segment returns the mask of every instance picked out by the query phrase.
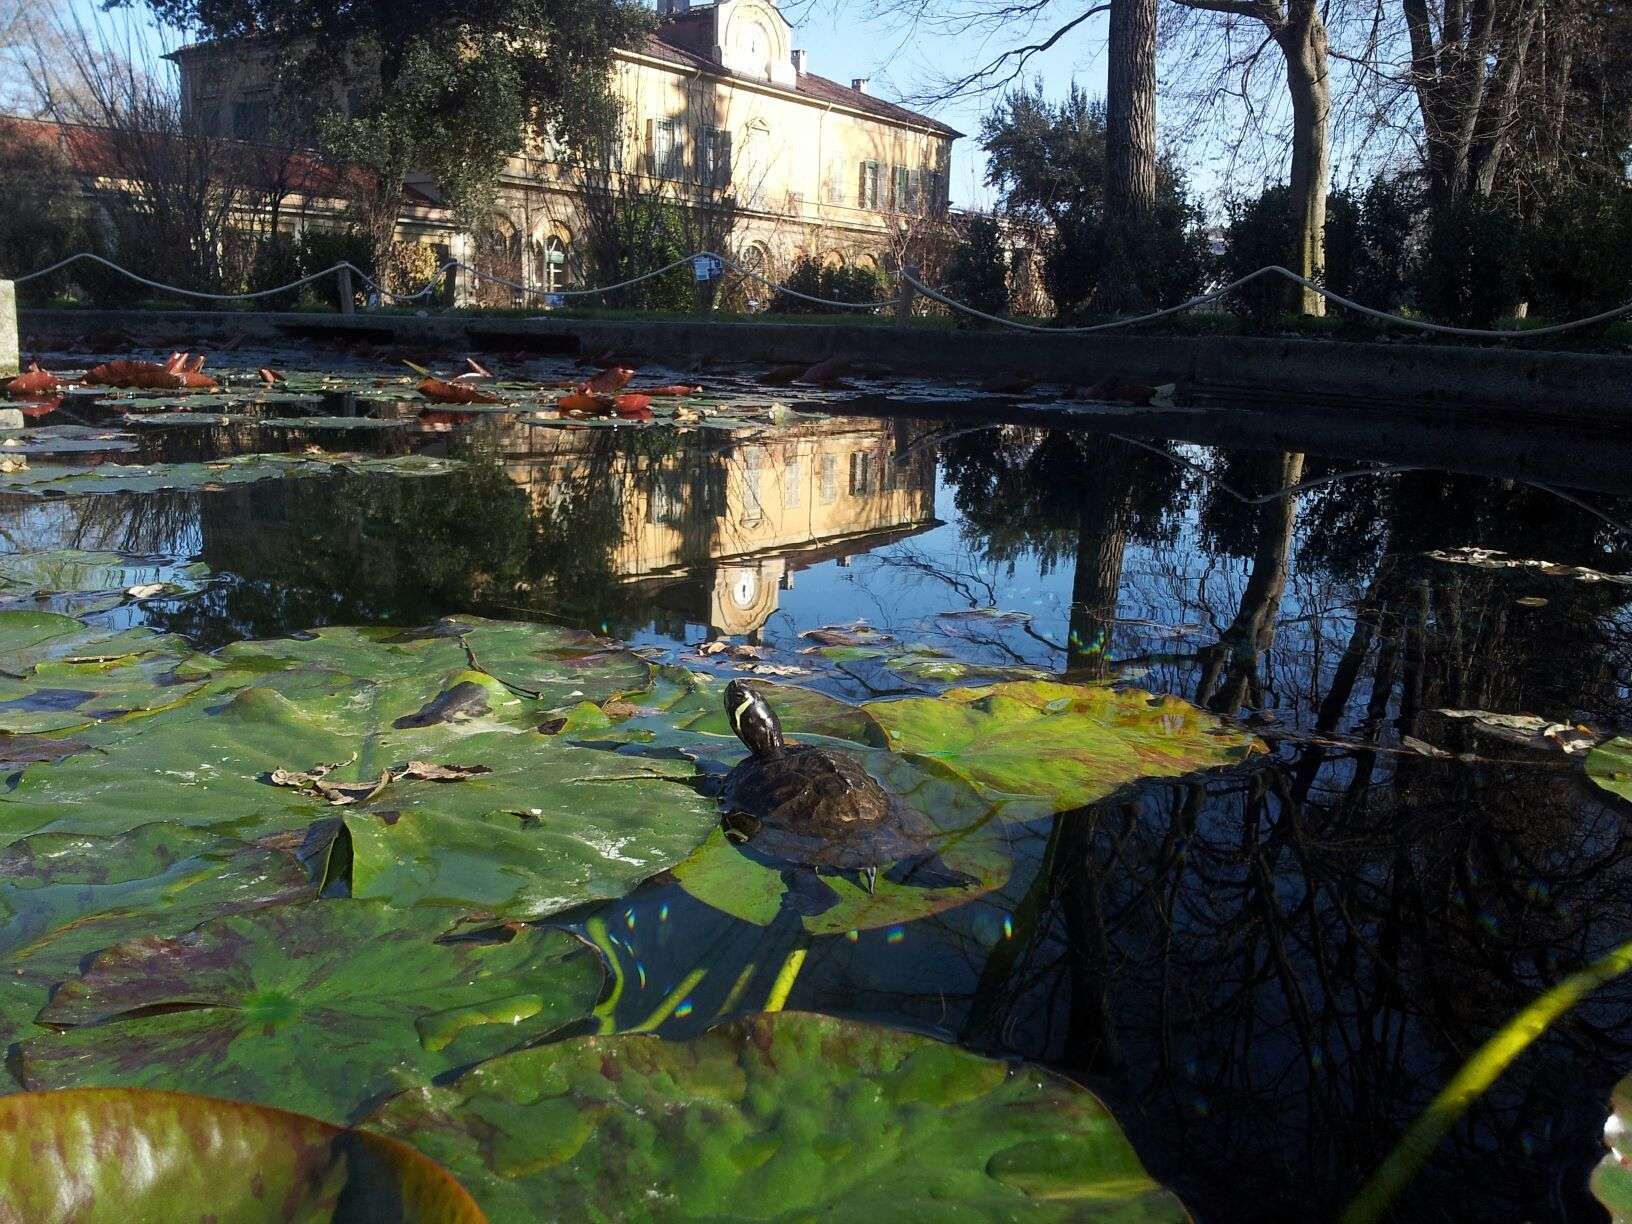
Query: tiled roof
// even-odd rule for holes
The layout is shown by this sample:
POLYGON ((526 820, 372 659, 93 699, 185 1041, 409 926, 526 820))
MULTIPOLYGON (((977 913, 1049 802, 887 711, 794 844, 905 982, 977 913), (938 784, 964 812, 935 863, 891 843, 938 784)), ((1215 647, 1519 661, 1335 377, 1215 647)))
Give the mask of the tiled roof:
MULTIPOLYGON (((120 134, 109 129, 0 115, 0 135, 56 147, 77 176, 118 179, 122 173, 120 158, 115 144, 120 134)), ((277 167, 267 163, 267 173, 282 172, 291 193, 320 198, 337 198, 345 196, 353 185, 345 180, 363 172, 357 167, 332 163, 307 152, 258 145, 243 141, 219 139, 220 146, 249 160, 258 156, 281 159, 277 167)), ((444 205, 411 185, 404 185, 404 202, 412 207, 444 210, 444 205)))
MULTIPOLYGON (((845 106, 889 121, 929 129, 955 138, 963 134, 938 120, 816 74, 804 72, 798 74, 796 88, 791 92, 821 101, 845 106)), ((716 75, 743 79, 740 74, 730 72, 717 62, 665 37, 669 27, 667 22, 664 27, 647 35, 642 51, 653 58, 690 68, 702 69, 716 75)), ((781 88, 771 83, 764 83, 773 89, 781 88)))

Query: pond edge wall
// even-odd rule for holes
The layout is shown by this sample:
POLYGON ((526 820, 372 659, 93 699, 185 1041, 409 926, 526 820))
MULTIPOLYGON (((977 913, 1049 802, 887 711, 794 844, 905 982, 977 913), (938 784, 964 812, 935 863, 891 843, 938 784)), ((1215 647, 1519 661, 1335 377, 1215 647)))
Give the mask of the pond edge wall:
POLYGON ((1632 357, 1530 349, 1278 338, 1130 334, 1049 335, 1008 331, 741 322, 560 319, 470 315, 358 315, 29 309, 22 314, 23 351, 53 350, 91 338, 118 337, 157 347, 205 349, 241 336, 246 343, 407 346, 414 351, 610 355, 687 367, 725 361, 797 365, 843 355, 862 368, 931 378, 1024 374, 1042 382, 1091 384, 1107 376, 1149 383, 1178 382, 1185 393, 1274 404, 1440 408, 1532 417, 1632 417, 1632 357))

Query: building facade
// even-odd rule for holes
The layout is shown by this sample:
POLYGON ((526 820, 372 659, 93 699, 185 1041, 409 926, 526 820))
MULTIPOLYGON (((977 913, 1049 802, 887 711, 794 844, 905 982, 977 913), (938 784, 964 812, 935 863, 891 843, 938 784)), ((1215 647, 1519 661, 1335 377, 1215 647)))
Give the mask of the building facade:
MULTIPOLYGON (((611 71, 621 117, 616 134, 596 158, 570 160, 545 137, 512 158, 502 177, 497 209, 476 234, 459 232, 449 210, 417 209, 402 219, 401 236, 470 263, 495 276, 543 293, 573 287, 595 279, 586 231, 621 197, 670 198, 694 214, 698 245, 722 245, 740 263, 775 278, 803 255, 834 265, 888 267, 946 215, 950 149, 960 133, 938 121, 873 95, 864 79, 842 84, 812 72, 789 23, 771 0, 722 0, 694 7, 685 0, 664 0, 657 27, 638 48, 617 50, 611 71)), ((176 52, 185 104, 199 120, 221 134, 249 141, 261 138, 271 113, 270 61, 251 44, 203 44, 176 52)), ((436 184, 418 176, 410 180, 418 199, 438 199, 436 184)))

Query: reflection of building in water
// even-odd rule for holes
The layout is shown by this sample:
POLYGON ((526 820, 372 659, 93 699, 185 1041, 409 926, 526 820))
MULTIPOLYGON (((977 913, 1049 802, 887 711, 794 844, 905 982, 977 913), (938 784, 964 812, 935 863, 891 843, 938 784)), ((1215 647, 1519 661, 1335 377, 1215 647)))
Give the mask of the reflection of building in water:
MULTIPOLYGON (((831 420, 771 434, 700 432, 674 436, 676 445, 645 450, 623 442, 608 463, 603 431, 526 430, 506 443, 506 470, 540 506, 553 506, 587 483, 609 479, 621 485, 622 532, 612 551, 612 567, 620 579, 662 587, 658 601, 688 623, 704 622, 722 634, 755 634, 778 608, 780 590, 792 588, 795 572, 825 560, 848 558, 934 526, 934 448, 912 445, 919 431, 911 426, 864 420, 831 420)), ((664 437, 656 431, 633 438, 664 437)))

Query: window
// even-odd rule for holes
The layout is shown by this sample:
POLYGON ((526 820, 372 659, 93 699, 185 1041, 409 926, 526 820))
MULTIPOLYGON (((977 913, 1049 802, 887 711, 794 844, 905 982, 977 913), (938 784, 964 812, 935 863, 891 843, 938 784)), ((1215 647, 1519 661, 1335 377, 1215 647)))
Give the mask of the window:
POLYGON ((898 166, 893 168, 892 179, 892 206, 894 211, 905 213, 915 211, 914 188, 914 176, 908 168, 898 166))
POLYGON ((880 206, 880 170, 879 163, 872 161, 863 161, 860 165, 860 178, 857 202, 859 208, 877 210, 880 206))
POLYGON ((824 454, 819 457, 818 474, 818 493, 820 504, 824 506, 832 505, 836 501, 838 492, 837 481, 837 457, 831 454, 824 454))
POLYGON ((764 518, 764 511, 761 493, 761 482, 764 460, 764 450, 754 446, 744 451, 744 507, 741 521, 747 525, 757 524, 764 518))
POLYGON ((875 470, 872 454, 864 452, 858 452, 850 454, 849 492, 851 496, 865 496, 875 491, 875 470))
POLYGON ((674 118, 650 120, 650 140, 653 176, 667 179, 680 179, 683 174, 683 151, 681 121, 674 118))
POLYGON ((945 188, 945 179, 941 172, 931 169, 925 169, 919 173, 920 185, 919 194, 921 210, 926 212, 939 211, 945 204, 944 192, 945 188))
POLYGON ((699 155, 699 181, 704 185, 723 189, 730 185, 732 166, 732 135, 729 130, 717 128, 704 128, 700 134, 699 155))
POLYGON ((786 460, 784 471, 784 507, 789 508, 797 508, 801 506, 802 492, 802 465, 797 456, 786 460))
POLYGON ((839 168, 835 167, 829 171, 826 187, 826 197, 828 202, 834 204, 841 204, 845 202, 844 179, 843 172, 839 168))
POLYGON ((269 105, 265 99, 247 99, 233 103, 232 114, 232 135, 236 140, 253 141, 264 137, 268 129, 269 105))
POLYGON ((545 246, 541 280, 545 291, 551 293, 559 292, 566 285, 567 261, 567 247, 559 236, 551 235, 548 239, 545 246))

